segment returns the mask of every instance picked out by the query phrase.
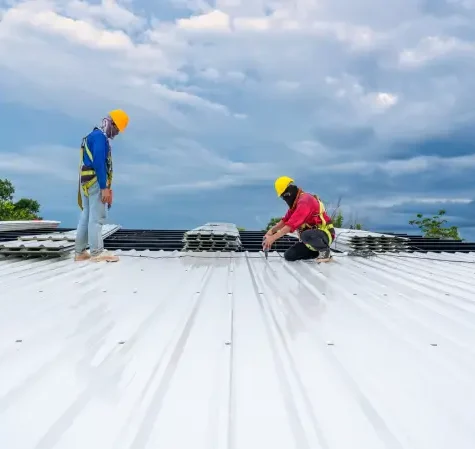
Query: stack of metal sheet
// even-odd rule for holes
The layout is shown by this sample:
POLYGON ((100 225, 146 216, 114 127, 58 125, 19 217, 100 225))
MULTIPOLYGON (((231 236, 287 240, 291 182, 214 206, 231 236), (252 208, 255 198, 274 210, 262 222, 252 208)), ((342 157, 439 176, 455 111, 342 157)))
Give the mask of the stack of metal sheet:
POLYGON ((60 221, 42 220, 29 220, 25 221, 0 221, 0 232, 15 231, 19 231, 41 229, 56 229, 61 222, 60 221))
POLYGON ((381 253, 388 252, 407 252, 409 249, 409 240, 403 237, 358 230, 338 228, 334 229, 336 234, 335 239, 331 246, 332 249, 343 251, 369 251, 381 253))
MULTIPOLYGON (((21 257, 58 257, 63 255, 74 249, 74 245, 76 234, 76 230, 73 231, 24 236, 20 237, 16 240, 0 243, 0 255, 7 255, 21 257)), ((107 238, 115 232, 120 229, 120 225, 104 225, 102 232, 103 239, 107 238)))
POLYGON ((184 245, 182 251, 240 251, 242 248, 242 243, 240 239, 240 235, 236 225, 228 223, 209 223, 186 232, 183 239, 184 245))

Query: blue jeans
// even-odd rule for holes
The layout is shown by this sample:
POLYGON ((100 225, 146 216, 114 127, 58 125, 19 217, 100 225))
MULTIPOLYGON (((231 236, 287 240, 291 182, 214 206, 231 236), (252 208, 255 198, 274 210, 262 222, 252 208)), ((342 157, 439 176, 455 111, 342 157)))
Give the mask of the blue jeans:
POLYGON ((75 248, 76 255, 85 251, 89 245, 91 256, 99 255, 103 250, 104 246, 102 236, 102 228, 106 219, 106 204, 102 203, 101 198, 101 191, 97 182, 89 188, 89 195, 87 198, 81 190, 83 204, 83 208, 77 229, 75 248))

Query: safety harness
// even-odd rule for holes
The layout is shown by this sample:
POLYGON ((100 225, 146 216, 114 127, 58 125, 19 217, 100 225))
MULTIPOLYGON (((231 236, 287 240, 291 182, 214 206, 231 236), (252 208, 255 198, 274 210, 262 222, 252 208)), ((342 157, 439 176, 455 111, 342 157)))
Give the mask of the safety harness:
MULTIPOLYGON (((328 246, 332 245, 333 236, 330 230, 335 228, 331 221, 331 220, 328 216, 329 220, 328 221, 325 219, 326 211, 325 207, 322 201, 315 195, 313 195, 319 203, 319 213, 312 216, 320 219, 321 223, 312 225, 305 223, 299 227, 299 234, 306 230, 311 229, 317 229, 325 232, 328 238, 328 246)), ((309 244, 305 244, 308 248, 314 251, 318 251, 309 244)), ((302 190, 297 196, 294 205, 295 206, 299 197, 303 192, 302 190)))
MULTIPOLYGON (((89 197, 89 190, 97 181, 97 176, 95 170, 91 167, 84 165, 84 152, 86 153, 92 164, 93 162, 93 158, 92 153, 88 147, 87 142, 87 137, 84 137, 80 148, 79 182, 78 191, 78 204, 81 210, 83 210, 83 205, 81 193, 81 188, 84 196, 89 197)), ((112 184, 113 175, 112 160, 112 154, 110 145, 107 139, 108 147, 108 153, 106 161, 107 182, 106 186, 110 189, 112 184)))

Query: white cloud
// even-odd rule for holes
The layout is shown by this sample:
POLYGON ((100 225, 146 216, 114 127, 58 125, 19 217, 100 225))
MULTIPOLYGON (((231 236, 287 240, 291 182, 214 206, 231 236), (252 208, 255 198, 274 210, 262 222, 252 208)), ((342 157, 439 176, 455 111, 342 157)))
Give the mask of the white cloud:
POLYGON ((272 25, 269 19, 265 18, 240 17, 239 17, 234 20, 234 28, 238 31, 242 30, 247 31, 247 30, 256 31, 266 31, 270 29, 272 25))
POLYGON ((382 92, 380 92, 374 95, 374 102, 383 107, 390 107, 398 103, 398 97, 395 95, 388 93, 382 92))
POLYGON ((195 30, 218 31, 230 31, 230 19, 228 15, 218 10, 216 10, 206 14, 195 16, 185 19, 177 19, 177 27, 187 30, 195 30))
POLYGON ((47 147, 39 146, 35 146, 28 148, 22 154, 11 152, 2 152, 2 158, 0 158, 0 169, 3 173, 34 175, 44 181, 46 179, 63 182, 69 182, 74 179, 78 179, 78 170, 79 148, 71 148, 59 145, 52 145, 47 147))
POLYGON ((103 21, 111 26, 128 30, 133 30, 141 27, 145 25, 145 20, 132 12, 125 7, 118 4, 117 0, 101 0, 101 4, 92 4, 83 0, 72 0, 64 5, 63 11, 73 18, 85 20, 92 19, 99 22, 103 21))
POLYGON ((76 20, 62 16, 52 11, 35 11, 36 7, 32 8, 20 6, 11 9, 3 16, 2 25, 9 29, 23 27, 31 27, 38 31, 55 36, 63 37, 73 42, 88 46, 87 47, 110 50, 130 50, 133 46, 130 38, 123 31, 110 31, 98 28, 89 23, 82 20, 76 20))
MULTIPOLYGON (((76 103, 75 111, 78 116, 86 118, 87 114, 99 113, 100 108, 91 108, 91 104, 119 104, 142 115, 152 113, 176 126, 186 126, 187 117, 173 105, 185 104, 197 108, 228 114, 226 107, 180 89, 168 87, 165 83, 157 82, 160 78, 180 83, 186 80, 186 74, 179 69, 184 62, 179 53, 167 53, 167 46, 162 47, 151 42, 137 40, 122 30, 108 28, 106 23, 88 20, 86 15, 81 19, 74 19, 60 14, 61 8, 68 9, 68 5, 77 6, 78 2, 59 2, 37 0, 20 2, 4 12, 0 27, 0 64, 10 70, 0 75, 0 83, 7 87, 12 100, 17 95, 22 101, 43 107, 43 96, 47 89, 52 97, 51 105, 67 113, 71 112, 70 102, 76 103), (19 76, 28 79, 17 92, 13 92, 19 76), (36 63, 40 54, 41 64, 36 63), (90 67, 100 68, 92 71, 90 67)), ((101 19, 100 10, 90 5, 84 8, 93 8, 91 12, 101 19)), ((112 6, 102 6, 105 12, 112 6)))
MULTIPOLYGON (((3 99, 61 112, 88 123, 97 122, 105 111, 113 107, 125 107, 131 114, 131 129, 113 145, 120 149, 117 178, 140 190, 153 184, 158 176, 169 194, 193 188, 193 192, 271 180, 281 173, 345 175, 341 188, 353 192, 352 175, 383 172, 389 180, 397 176, 423 173, 437 168, 459 170, 474 166, 472 159, 417 156, 403 160, 388 160, 392 144, 400 140, 436 136, 473 121, 474 83, 472 73, 475 34, 469 30, 474 18, 469 10, 465 16, 433 16, 421 8, 416 0, 393 0, 383 8, 378 0, 262 1, 251 0, 214 2, 213 8, 205 1, 176 2, 191 8, 194 14, 153 20, 136 3, 108 1, 93 4, 83 0, 19 1, 3 10, 0 26, 0 85, 3 99), (438 61, 438 71, 430 72, 431 61, 438 61)), ((34 170, 36 165, 25 160, 36 156, 26 153, 1 164, 2 170, 34 170)), ((50 144, 60 143, 52 132, 50 144)))
POLYGON ((356 172, 368 174, 378 171, 384 172, 388 175, 394 177, 405 175, 422 173, 431 170, 443 170, 447 172, 451 170, 459 171, 461 175, 463 170, 473 170, 475 167, 475 153, 467 156, 450 157, 428 156, 419 156, 406 159, 402 159, 382 161, 360 161, 339 163, 325 167, 325 170, 336 173, 349 173, 356 172))
POLYGON ((365 208, 384 208, 386 209, 407 204, 416 205, 423 205, 427 204, 432 205, 444 205, 448 206, 456 204, 469 204, 474 200, 469 198, 456 198, 438 197, 425 197, 425 198, 410 196, 392 196, 381 199, 375 199, 373 198, 369 201, 361 201, 359 205, 365 208))
POLYGON ((420 66, 430 61, 449 55, 459 54, 463 57, 464 56, 473 57, 475 54, 475 42, 466 42, 458 38, 452 37, 429 36, 423 38, 413 49, 406 49, 401 52, 399 56, 399 61, 401 66, 410 68, 420 66))

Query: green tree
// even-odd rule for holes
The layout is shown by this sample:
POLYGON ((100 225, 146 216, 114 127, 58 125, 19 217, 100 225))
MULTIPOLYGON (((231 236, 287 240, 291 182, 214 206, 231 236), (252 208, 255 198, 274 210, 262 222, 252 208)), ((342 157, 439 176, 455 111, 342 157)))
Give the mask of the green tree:
POLYGON ((243 227, 237 227, 238 231, 245 231, 245 228, 243 227))
POLYGON ((418 218, 409 221, 410 225, 418 226, 421 231, 425 237, 432 238, 445 238, 457 240, 461 240, 458 230, 457 226, 444 227, 448 220, 441 218, 446 214, 446 210, 439 210, 438 214, 431 217, 424 217, 423 214, 417 214, 416 217, 418 218))
POLYGON ((335 217, 332 218, 332 220, 334 227, 338 228, 342 228, 344 219, 342 212, 339 210, 335 217))
POLYGON ((282 217, 273 217, 275 218, 271 218, 267 225, 267 227, 262 231, 266 232, 270 229, 280 221, 282 217))
POLYGON ((15 202, 14 197, 15 189, 12 183, 7 179, 0 179, 0 221, 32 220, 41 219, 38 215, 39 214, 40 206, 37 201, 29 198, 22 198, 15 202))

